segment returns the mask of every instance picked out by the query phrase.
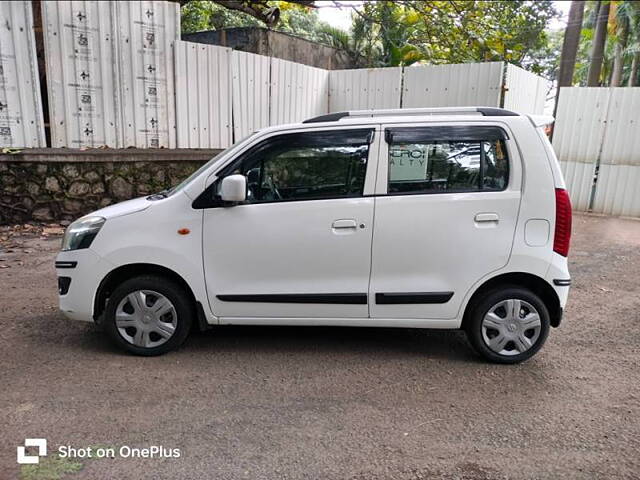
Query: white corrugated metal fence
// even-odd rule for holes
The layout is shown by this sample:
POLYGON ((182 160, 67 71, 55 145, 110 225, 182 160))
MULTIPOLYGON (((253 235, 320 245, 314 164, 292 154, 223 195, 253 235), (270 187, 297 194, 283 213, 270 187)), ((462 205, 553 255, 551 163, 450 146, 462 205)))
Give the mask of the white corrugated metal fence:
POLYGON ((442 65, 416 66, 404 68, 404 84, 402 98, 402 108, 423 107, 468 106, 488 106, 499 107, 500 105, 504 66, 504 62, 489 62, 485 63, 477 63, 442 65))
POLYGON ((233 144, 233 136, 237 140, 265 126, 302 121, 310 117, 327 113, 328 83, 328 71, 274 58, 236 51, 223 47, 178 41, 175 43, 176 55, 175 73, 176 79, 176 98, 178 125, 178 146, 182 148, 223 148, 233 144))
POLYGON ((179 148, 226 148, 233 143, 232 126, 231 49, 182 41, 175 41, 175 68, 177 123, 177 143, 179 148))
POLYGON ((159 1, 114 1, 116 25, 116 50, 118 55, 121 105, 124 147, 133 146, 142 148, 157 147, 176 148, 176 127, 173 43, 180 38, 180 7, 177 2, 159 1))
POLYGON ((8 2, 0 2, 0 147, 45 147, 44 127, 36 53, 31 1, 22 1, 8 2))
POLYGON ((66 2, 44 1, 42 5, 50 125, 52 147, 77 147, 105 145, 115 147, 122 146, 119 109, 118 76, 114 38, 114 22, 112 5, 108 2, 66 2))
POLYGON ((343 70, 329 71, 329 111, 335 112, 347 110, 378 109, 400 108, 401 102, 402 67, 343 70))
POLYGON ((621 87, 610 88, 600 87, 563 87, 560 93, 553 144, 561 165, 572 201, 576 209, 616 215, 640 216, 640 113, 640 87, 627 88, 621 87))
POLYGON ((298 122, 311 117, 328 113, 328 101, 329 71, 271 57, 270 100, 270 125, 298 122))
POLYGON ((175 97, 173 67, 173 42, 180 37, 179 5, 173 2, 161 1, 133 2, 44 1, 42 5, 52 145, 58 147, 108 146, 113 147, 175 147, 175 97))
POLYGON ((504 108, 522 113, 531 114, 539 114, 543 113, 547 94, 550 89, 550 82, 544 78, 511 64, 507 64, 506 69, 506 74, 504 100, 503 104, 504 108))
POLYGON ((239 51, 233 51, 231 56, 232 72, 232 88, 233 104, 232 108, 234 135, 235 142, 258 129, 269 126, 269 94, 270 72, 270 57, 239 51))

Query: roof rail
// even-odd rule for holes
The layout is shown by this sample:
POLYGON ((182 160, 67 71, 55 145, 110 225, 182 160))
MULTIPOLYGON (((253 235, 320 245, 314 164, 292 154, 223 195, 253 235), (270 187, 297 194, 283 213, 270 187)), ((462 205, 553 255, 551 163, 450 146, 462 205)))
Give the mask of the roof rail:
POLYGON ((431 115, 461 115, 478 114, 484 116, 519 116, 519 114, 512 111, 494 107, 437 107, 435 108, 418 108, 396 109, 362 110, 337 112, 306 119, 301 123, 313 123, 337 121, 344 118, 391 116, 431 115))

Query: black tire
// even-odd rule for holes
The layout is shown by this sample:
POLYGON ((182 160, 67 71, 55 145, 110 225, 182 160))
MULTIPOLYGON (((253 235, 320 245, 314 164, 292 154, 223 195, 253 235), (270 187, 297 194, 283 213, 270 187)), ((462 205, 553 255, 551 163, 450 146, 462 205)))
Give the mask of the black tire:
POLYGON ((548 311, 543 301, 534 293, 528 289, 514 286, 503 286, 490 291, 470 305, 465 322, 465 329, 468 340, 476 351, 487 360, 491 362, 505 364, 513 364, 522 362, 530 358, 537 353, 546 341, 550 327, 550 319, 548 311), (482 321, 491 308, 500 302, 508 299, 518 299, 527 302, 536 309, 540 318, 540 330, 537 340, 528 350, 514 355, 506 355, 495 352, 485 342, 482 330, 482 321))
POLYGON ((114 290, 107 303, 105 311, 104 326, 106 331, 114 343, 119 347, 133 354, 145 356, 154 356, 163 354, 179 347, 185 340, 190 331, 195 312, 193 303, 182 287, 169 279, 153 275, 143 275, 126 280, 114 290), (176 326, 172 336, 163 344, 153 347, 140 347, 129 342, 121 335, 116 325, 116 310, 119 304, 128 294, 140 290, 150 290, 165 296, 172 304, 175 309, 176 317, 176 326))

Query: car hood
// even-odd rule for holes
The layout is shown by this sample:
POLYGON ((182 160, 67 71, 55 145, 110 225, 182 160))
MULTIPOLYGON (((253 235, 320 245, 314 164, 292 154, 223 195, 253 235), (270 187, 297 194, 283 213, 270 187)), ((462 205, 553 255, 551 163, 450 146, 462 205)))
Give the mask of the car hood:
POLYGON ((91 213, 92 216, 100 216, 108 219, 122 216, 142 211, 148 208, 153 203, 145 197, 144 197, 134 199, 111 205, 91 213))

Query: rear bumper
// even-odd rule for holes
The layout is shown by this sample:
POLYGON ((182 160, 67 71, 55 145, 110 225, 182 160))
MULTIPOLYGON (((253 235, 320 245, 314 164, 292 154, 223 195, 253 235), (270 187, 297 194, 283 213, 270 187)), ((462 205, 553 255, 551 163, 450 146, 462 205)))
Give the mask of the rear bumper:
POLYGON ((553 257, 545 278, 546 281, 552 286, 558 297, 559 303, 559 307, 553 316, 551 323, 553 327, 559 327, 562 321, 564 310, 566 306, 568 298, 571 283, 571 279, 568 268, 568 263, 567 258, 553 252, 553 257))
POLYGON ((59 308, 66 317, 74 320, 87 321, 93 321, 93 312, 95 295, 101 280, 112 268, 111 264, 90 249, 60 252, 56 258, 56 273, 58 277, 59 308))

